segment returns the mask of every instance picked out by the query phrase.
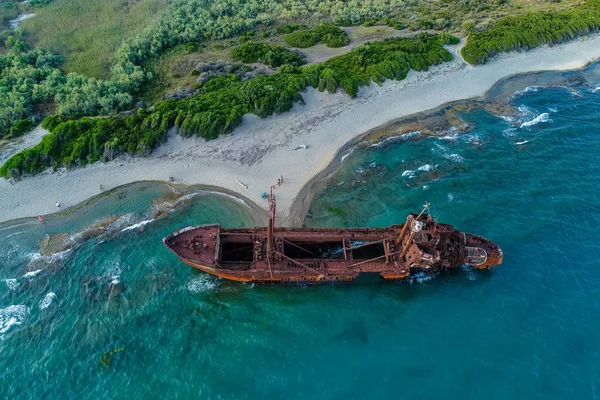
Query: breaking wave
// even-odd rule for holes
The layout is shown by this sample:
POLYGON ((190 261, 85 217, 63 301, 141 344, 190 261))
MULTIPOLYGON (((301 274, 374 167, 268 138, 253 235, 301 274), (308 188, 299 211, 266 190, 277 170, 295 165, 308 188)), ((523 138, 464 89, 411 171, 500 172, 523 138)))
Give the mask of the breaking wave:
POLYGON ((12 305, 7 307, 0 310, 0 334, 6 333, 14 327, 23 324, 28 317, 30 313, 29 308, 24 305, 12 305))
POLYGON ((149 219, 151 220, 144 220, 142 221, 132 225, 125 228, 121 229, 121 232, 138 229, 154 221, 154 219, 149 219))
POLYGON ((524 89, 517 91, 511 96, 513 98, 518 97, 526 93, 535 92, 540 91, 538 90, 544 87, 540 86, 529 86, 524 89))
POLYGON ((56 297, 56 294, 52 292, 48 292, 50 293, 47 293, 43 300, 40 303, 39 308, 42 310, 47 308, 51 305, 53 301, 56 297))
POLYGON ((38 269, 38 270, 31 271, 26 273, 22 276, 24 278, 31 279, 35 277, 37 275, 42 272, 42 269, 38 269))
POLYGON ((377 148, 382 146, 386 143, 392 141, 392 142, 397 141, 405 141, 417 136, 422 132, 420 131, 414 131, 403 134, 392 136, 384 137, 380 138, 377 142, 369 145, 369 147, 372 147, 377 148))
POLYGON ((426 164, 418 168, 418 171, 422 171, 429 172, 434 170, 435 169, 434 166, 433 166, 429 164, 426 164))
POLYGON ((520 128, 529 127, 537 124, 540 123, 551 121, 549 113, 542 113, 531 120, 524 122, 520 125, 520 128))

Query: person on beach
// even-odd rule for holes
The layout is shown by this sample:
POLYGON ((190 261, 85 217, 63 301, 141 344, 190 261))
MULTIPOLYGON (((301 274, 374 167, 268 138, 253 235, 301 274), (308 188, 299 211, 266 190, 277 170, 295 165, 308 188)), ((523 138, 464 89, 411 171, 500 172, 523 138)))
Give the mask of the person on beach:
POLYGON ((100 191, 103 191, 103 187, 102 184, 99 184, 99 187, 100 191))
POLYGON ((38 219, 40 223, 44 223, 44 218, 40 215, 39 214, 38 219))
POLYGON ((57 200, 56 205, 59 209, 61 206, 60 202, 58 201, 57 200))

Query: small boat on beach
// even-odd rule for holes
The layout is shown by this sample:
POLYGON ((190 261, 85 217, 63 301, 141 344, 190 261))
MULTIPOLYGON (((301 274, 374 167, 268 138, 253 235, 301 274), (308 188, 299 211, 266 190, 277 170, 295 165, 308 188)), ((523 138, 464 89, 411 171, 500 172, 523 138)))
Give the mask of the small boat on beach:
POLYGON ((362 273, 377 273, 388 281, 409 279, 417 274, 433 274, 466 265, 479 269, 487 269, 501 264, 503 259, 502 249, 488 239, 475 235, 458 231, 451 225, 437 223, 427 211, 429 204, 420 213, 407 215, 406 223, 385 228, 275 228, 275 199, 271 190, 268 226, 261 228, 224 228, 216 224, 182 228, 163 238, 163 244, 184 263, 207 273, 231 280, 252 283, 305 284, 318 284, 338 282, 351 282, 362 273))

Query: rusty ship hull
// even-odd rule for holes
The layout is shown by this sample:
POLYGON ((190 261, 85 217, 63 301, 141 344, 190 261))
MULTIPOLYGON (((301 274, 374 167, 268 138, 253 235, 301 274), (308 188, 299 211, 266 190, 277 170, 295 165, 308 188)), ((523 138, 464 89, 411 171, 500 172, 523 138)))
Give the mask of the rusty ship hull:
POLYGON ((487 269, 502 264, 503 251, 488 239, 475 235, 458 231, 450 225, 436 223, 430 215, 423 212, 419 214, 410 214, 404 224, 380 228, 274 228, 274 218, 270 217, 268 226, 264 228, 242 229, 229 229, 216 225, 206 225, 179 229, 163 239, 164 245, 185 263, 202 271, 225 279, 248 283, 311 284, 350 282, 363 273, 378 273, 386 280, 405 280, 418 273, 432 274, 466 265, 481 269, 487 269))

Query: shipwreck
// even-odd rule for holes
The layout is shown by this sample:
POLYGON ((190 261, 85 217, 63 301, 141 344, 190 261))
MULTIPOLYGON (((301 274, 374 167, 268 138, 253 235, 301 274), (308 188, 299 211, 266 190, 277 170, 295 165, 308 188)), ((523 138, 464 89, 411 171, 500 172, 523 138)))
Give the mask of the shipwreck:
POLYGON ((163 244, 186 264, 205 272, 225 279, 243 282, 265 284, 317 284, 343 282, 351 282, 363 273, 378 273, 386 280, 392 281, 409 279, 417 274, 433 274, 466 265, 479 269, 487 269, 501 264, 503 259, 502 249, 490 240, 473 234, 458 231, 452 225, 437 223, 427 211, 430 204, 425 205, 421 213, 408 215, 405 223, 384 228, 284 228, 275 226, 275 214, 276 202, 272 192, 269 198, 269 213, 267 227, 230 229, 214 224, 179 229, 163 239, 163 244))

